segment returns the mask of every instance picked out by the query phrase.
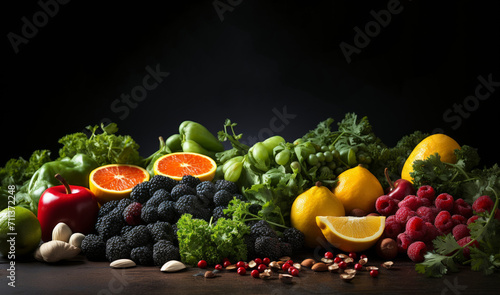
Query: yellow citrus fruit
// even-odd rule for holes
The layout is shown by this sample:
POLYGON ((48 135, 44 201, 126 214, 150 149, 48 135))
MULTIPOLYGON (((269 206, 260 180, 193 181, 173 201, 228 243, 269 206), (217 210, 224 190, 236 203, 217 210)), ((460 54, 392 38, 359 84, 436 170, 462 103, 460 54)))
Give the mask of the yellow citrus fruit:
POLYGON ((442 162, 452 163, 456 163, 456 157, 454 153, 454 149, 460 149, 460 145, 452 138, 446 135, 442 134, 435 134, 427 137, 420 142, 414 149, 407 159, 403 167, 402 171, 401 178, 412 182, 413 178, 409 175, 413 170, 413 162, 416 160, 424 160, 433 154, 438 153, 440 156, 442 162))
POLYGON ((211 158, 205 155, 189 152, 178 152, 165 155, 156 160, 154 164, 154 174, 167 176, 175 180, 181 180, 184 175, 191 175, 198 178, 202 181, 210 181, 214 178, 217 167, 215 161, 211 158))
POLYGON ((317 216, 316 219, 317 225, 321 230, 327 241, 335 247, 346 252, 358 252, 367 250, 374 245, 384 232, 385 224, 385 216, 376 216, 354 217, 350 216, 346 217, 324 216, 317 216))
POLYGON ((6 257, 27 254, 36 249, 40 242, 41 236, 41 227, 39 221, 32 211, 20 206, 15 206, 2 210, 0 213, 0 253, 6 257))
POLYGON ((316 216, 321 215, 342 216, 346 215, 341 201, 333 195, 333 193, 327 188, 318 183, 298 196, 292 204, 290 218, 292 226, 302 232, 305 236, 305 243, 307 247, 311 247, 322 246, 325 240, 321 231, 316 224, 316 216))
POLYGON ((96 168, 90 173, 89 180, 89 188, 94 194, 101 205, 112 200, 118 200, 129 196, 134 186, 142 182, 149 180, 149 173, 143 168, 138 166, 125 164, 111 164, 96 168))
POLYGON ((337 185, 333 190, 334 195, 341 200, 342 203, 347 214, 348 214, 354 209, 362 209, 366 214, 374 212, 376 199, 380 196, 384 194, 383 188, 377 178, 367 169, 359 165, 341 173, 338 177, 338 181, 337 185))

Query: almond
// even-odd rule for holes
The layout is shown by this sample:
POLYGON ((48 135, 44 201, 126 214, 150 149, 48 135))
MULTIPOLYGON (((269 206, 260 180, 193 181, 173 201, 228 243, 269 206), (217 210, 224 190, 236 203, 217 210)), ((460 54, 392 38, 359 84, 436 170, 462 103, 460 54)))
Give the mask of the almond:
POLYGON ((175 260, 171 260, 167 262, 161 267, 161 271, 164 272, 176 272, 185 269, 186 267, 182 262, 175 260))
POLYGON ((314 264, 311 268, 311 269, 316 272, 320 272, 327 271, 328 270, 328 266, 324 263, 322 262, 318 262, 314 264))
POLYGON ((129 259, 119 259, 110 263, 110 267, 115 268, 126 268, 135 267, 136 265, 137 264, 133 261, 129 259))
POLYGON ((311 268, 316 262, 314 259, 308 258, 310 259, 307 259, 303 260, 301 264, 302 266, 311 268))

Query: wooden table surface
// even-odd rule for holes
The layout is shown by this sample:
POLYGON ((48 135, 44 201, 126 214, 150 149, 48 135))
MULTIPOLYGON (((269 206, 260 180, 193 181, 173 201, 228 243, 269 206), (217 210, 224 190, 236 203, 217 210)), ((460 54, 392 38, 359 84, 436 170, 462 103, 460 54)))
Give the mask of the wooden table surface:
MULTIPOLYGON (((111 269, 108 262, 89 262, 83 257, 55 264, 42 263, 35 261, 16 261, 15 280, 15 288, 8 286, 9 279, 7 270, 10 266, 8 259, 0 258, 0 294, 146 294, 222 294, 226 293, 249 294, 362 294, 370 293, 389 294, 498 294, 499 272, 489 276, 463 268, 459 273, 452 273, 441 278, 428 278, 415 272, 413 263, 408 260, 396 260, 393 268, 388 270, 381 267, 379 277, 373 279, 366 270, 359 272, 351 282, 342 281, 337 273, 323 272, 314 272, 308 269, 303 269, 298 277, 293 277, 293 284, 283 284, 275 274, 271 280, 254 279, 248 273, 242 277, 235 272, 221 271, 216 278, 208 279, 201 276, 193 276, 201 271, 197 266, 178 273, 163 273, 156 267, 139 266, 127 269, 111 269)), ((370 261, 367 265, 380 266, 382 260, 370 261)))

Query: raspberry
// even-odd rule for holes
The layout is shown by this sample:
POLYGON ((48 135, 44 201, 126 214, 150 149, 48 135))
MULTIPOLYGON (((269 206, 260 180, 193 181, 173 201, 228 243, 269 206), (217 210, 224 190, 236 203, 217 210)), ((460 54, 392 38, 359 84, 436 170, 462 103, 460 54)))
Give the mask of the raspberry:
POLYGON ((133 202, 124 209, 123 214, 124 219, 128 225, 137 225, 141 224, 141 216, 142 206, 141 204, 137 202, 133 202))
POLYGON ((471 217, 473 213, 472 206, 463 200, 463 199, 460 198, 456 200, 455 201, 454 203, 453 214, 458 214, 463 216, 466 218, 467 218, 471 217))
POLYGON ((385 225, 384 233, 385 237, 391 238, 395 240, 399 234, 403 231, 403 228, 401 224, 396 219, 395 215, 391 215, 386 218, 385 225))
POLYGON ((418 197, 428 199, 431 203, 434 201, 435 197, 435 189, 428 185, 423 185, 425 186, 421 186, 417 191, 417 195, 418 197))
POLYGON ((457 242, 461 247, 464 247, 463 249, 463 254, 466 259, 469 259, 470 257, 470 248, 468 247, 474 247, 478 248, 479 246, 479 244, 477 240, 473 242, 473 243, 466 247, 465 247, 464 246, 470 242, 471 242, 471 237, 469 236, 465 237, 463 237, 463 238, 457 241, 457 242))
POLYGON ((416 241, 420 241, 425 237, 427 229, 425 225, 425 221, 423 221, 420 217, 416 216, 410 218, 406 224, 406 229, 405 233, 413 240, 416 241))
POLYGON ((402 224, 405 225, 406 223, 411 217, 416 216, 416 212, 407 207, 402 207, 397 210, 395 214, 396 220, 402 224))
POLYGON ((397 204, 395 200, 392 198, 386 195, 381 195, 383 196, 378 197, 375 204, 376 208, 376 209, 381 215, 386 216, 392 215, 396 212, 397 208, 397 204))
POLYGON ((451 213, 454 207, 454 200, 452 196, 446 193, 441 193, 443 194, 438 195, 436 199, 435 200, 435 206, 441 211, 445 210, 451 213))
POLYGON ((454 223, 454 225, 462 224, 466 224, 466 220, 467 221, 465 217, 464 216, 455 214, 456 215, 452 215, 452 219, 454 223))
POLYGON ((456 241, 457 241, 465 237, 470 236, 470 232, 466 224, 460 224, 458 225, 457 225, 453 228, 452 233, 456 241))
POLYGON ((443 234, 447 234, 451 232, 454 225, 454 223, 451 217, 451 214, 447 211, 441 211, 436 217, 434 223, 435 227, 443 234))
POLYGON ((414 211, 418 209, 422 204, 421 199, 414 195, 407 195, 403 200, 398 203, 398 208, 407 207, 414 211))
MULTIPOLYGON (((421 241, 432 244, 432 240, 434 240, 438 235, 439 237, 440 233, 438 229, 430 222, 425 222, 425 225, 427 229, 426 234, 421 241)), ((430 249, 429 245, 428 248, 429 249, 430 249)))
POLYGON ((417 216, 421 217, 424 221, 428 222, 433 223, 436 215, 435 211, 430 207, 422 206, 418 208, 416 212, 417 216))
POLYGON ((405 233, 402 233, 397 236, 397 240, 398 250, 400 253, 407 253, 407 250, 410 244, 413 242, 411 238, 405 233))
POLYGON ((427 251, 427 248, 424 242, 420 241, 416 241, 418 242, 413 242, 408 248, 407 254, 410 259, 414 262, 418 263, 424 261, 424 256, 427 251))
POLYGON ((468 219, 466 224, 469 225, 470 223, 474 223, 479 217, 478 215, 474 215, 472 216, 468 219))
POLYGON ((475 200, 472 206, 473 211, 477 213, 488 211, 488 212, 491 211, 494 205, 494 203, 489 196, 483 195, 485 196, 480 196, 479 198, 475 200))

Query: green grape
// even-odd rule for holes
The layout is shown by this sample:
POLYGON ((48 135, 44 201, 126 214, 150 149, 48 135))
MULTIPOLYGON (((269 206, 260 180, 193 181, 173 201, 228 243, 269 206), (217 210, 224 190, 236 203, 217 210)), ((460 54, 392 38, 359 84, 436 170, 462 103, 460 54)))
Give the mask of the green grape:
POLYGON ((334 149, 334 150, 331 151, 334 158, 338 159, 340 156, 340 155, 339 151, 334 149))
POLYGON ((275 162, 279 165, 286 165, 288 162, 290 158, 290 150, 286 149, 284 149, 275 156, 275 162))
POLYGON ((327 162, 329 162, 333 161, 333 155, 331 151, 325 151, 323 154, 325 158, 326 163, 327 162))
POLYGON ((321 147, 321 151, 324 152, 329 151, 329 147, 325 145, 324 145, 322 146, 321 147))
POLYGON ((319 163, 319 161, 316 155, 317 154, 310 154, 308 157, 307 161, 309 165, 313 166, 319 163))
POLYGON ((365 163, 366 159, 366 158, 364 154, 360 154, 358 157, 358 161, 361 163, 365 163))
POLYGON ((332 171, 336 169, 337 167, 336 163, 334 161, 330 161, 332 162, 329 162, 327 166, 328 166, 332 171))
POLYGON ((370 164, 372 162, 372 158, 369 156, 368 155, 365 159, 365 162, 366 164, 370 164))
POLYGON ((331 173, 331 172, 330 168, 326 166, 322 166, 321 168, 320 166, 319 172, 321 177, 326 177, 330 175, 331 173))
POLYGON ((293 173, 300 173, 301 167, 299 162, 297 161, 293 161, 290 165, 291 170, 292 168, 293 173))
POLYGON ((318 152, 317 154, 316 152, 316 156, 319 162, 323 162, 325 161, 325 157, 323 153, 322 152, 318 152))

